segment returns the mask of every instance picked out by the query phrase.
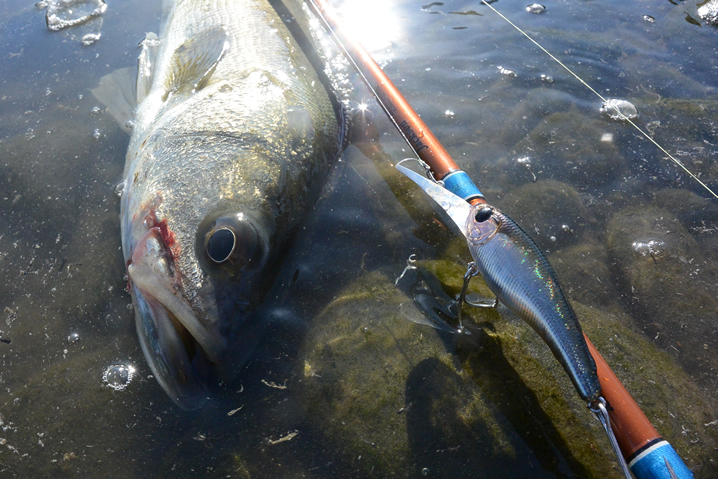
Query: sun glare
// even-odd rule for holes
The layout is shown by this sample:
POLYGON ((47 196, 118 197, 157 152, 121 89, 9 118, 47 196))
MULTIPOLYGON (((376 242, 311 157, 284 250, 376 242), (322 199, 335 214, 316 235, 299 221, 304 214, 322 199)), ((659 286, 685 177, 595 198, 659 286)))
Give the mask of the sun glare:
POLYGON ((351 37, 357 39, 369 52, 373 53, 391 46, 393 41, 400 38, 401 30, 400 21, 392 10, 392 3, 385 0, 347 0, 336 5, 337 10, 351 37))

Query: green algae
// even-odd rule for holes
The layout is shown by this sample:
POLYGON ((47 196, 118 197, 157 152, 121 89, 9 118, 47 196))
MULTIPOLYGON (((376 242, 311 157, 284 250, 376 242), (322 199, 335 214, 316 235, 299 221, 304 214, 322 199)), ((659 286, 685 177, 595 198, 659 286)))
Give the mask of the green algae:
MULTIPOLYGON (((482 310, 466 307, 465 323, 471 335, 445 334, 407 320, 398 311, 412 301, 396 290, 391 279, 376 270, 357 280, 320 314, 305 344, 302 396, 305 406, 332 443, 354 455, 350 465, 368 474, 377 470, 388 476, 416 475, 421 469, 450 468, 458 461, 466 471, 480 473, 486 466, 520 474, 547 472, 560 476, 575 474, 581 477, 619 477, 613 455, 603 430, 578 397, 567 376, 536 333, 506 310, 482 310), (520 472, 511 468, 511 461, 521 462, 520 472)), ((697 471, 710 467, 711 451, 704 446, 716 442, 715 430, 704 426, 712 421, 709 405, 691 379, 670 356, 631 328, 632 319, 575 303, 575 307, 584 329, 659 430, 697 471)), ((450 295, 460 290, 464 267, 448 261, 426 261, 419 264, 436 275, 450 295)), ((472 280, 472 292, 485 296, 491 294, 480 279, 472 280)))

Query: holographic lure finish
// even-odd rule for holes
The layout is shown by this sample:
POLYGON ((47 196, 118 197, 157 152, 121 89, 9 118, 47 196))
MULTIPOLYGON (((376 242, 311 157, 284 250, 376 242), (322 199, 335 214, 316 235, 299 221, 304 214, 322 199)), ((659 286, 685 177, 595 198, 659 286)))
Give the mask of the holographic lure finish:
POLYGON ((542 337, 568 374, 582 398, 587 401, 593 401, 601 395, 601 388, 597 375, 595 363, 587 347, 580 325, 557 280, 554 272, 541 250, 523 229, 509 217, 498 210, 485 204, 473 205, 467 220, 466 229, 468 244, 472 255, 484 280, 500 301, 525 321, 542 337))

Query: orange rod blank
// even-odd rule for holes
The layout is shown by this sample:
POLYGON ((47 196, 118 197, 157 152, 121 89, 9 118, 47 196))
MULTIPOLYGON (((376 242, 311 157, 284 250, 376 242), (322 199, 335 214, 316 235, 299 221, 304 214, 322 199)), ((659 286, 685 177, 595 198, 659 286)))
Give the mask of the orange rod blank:
POLYGON ((596 363, 598 375, 602 389, 603 395, 609 405, 608 410, 612 428, 615 434, 622 453, 625 458, 630 458, 635 452, 661 437, 632 397, 585 334, 584 335, 589 349, 596 363))
POLYGON ((410 145, 421 159, 430 166, 436 179, 440 180, 450 173, 461 170, 438 140, 371 56, 361 45, 345 34, 345 30, 340 21, 331 11, 324 0, 309 0, 321 15, 346 52, 349 59, 363 76, 389 117, 395 124, 410 145))

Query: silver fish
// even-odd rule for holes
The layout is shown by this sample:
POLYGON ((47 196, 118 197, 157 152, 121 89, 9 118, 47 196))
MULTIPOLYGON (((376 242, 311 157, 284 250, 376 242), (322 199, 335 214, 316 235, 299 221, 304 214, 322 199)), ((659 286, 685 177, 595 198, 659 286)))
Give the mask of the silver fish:
POLYGON ((122 243, 141 347, 156 379, 175 403, 188 410, 200 407, 206 398, 208 376, 231 377, 243 353, 249 350, 256 337, 243 337, 251 316, 275 278, 281 255, 294 231, 316 199, 342 144, 343 121, 330 92, 274 8, 266 0, 182 0, 165 2, 160 35, 147 34, 140 57, 136 96, 138 100, 126 161, 121 206, 122 243))

